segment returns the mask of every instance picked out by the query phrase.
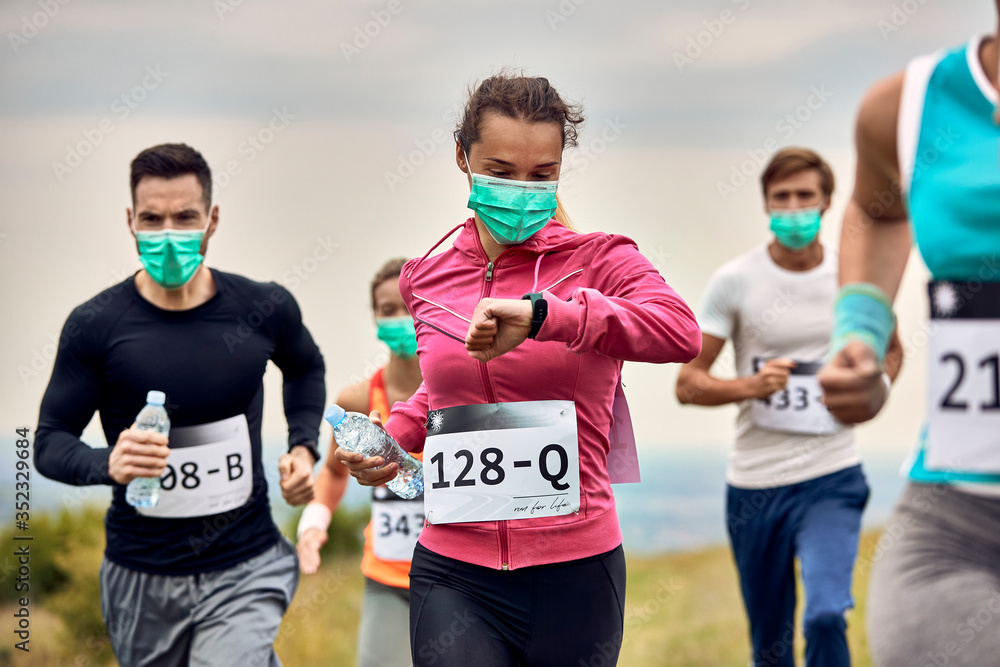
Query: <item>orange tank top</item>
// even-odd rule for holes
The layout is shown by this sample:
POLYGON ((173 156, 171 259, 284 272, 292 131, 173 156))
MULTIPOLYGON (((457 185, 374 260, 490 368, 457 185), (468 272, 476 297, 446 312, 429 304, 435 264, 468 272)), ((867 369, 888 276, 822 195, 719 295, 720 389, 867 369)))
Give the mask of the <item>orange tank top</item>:
MULTIPOLYGON (((363 575, 382 584, 398 588, 409 588, 409 580, 410 560, 388 560, 380 558, 375 552, 373 529, 393 531, 403 528, 409 531, 418 529, 413 520, 400 525, 398 520, 383 527, 373 511, 372 521, 364 529, 364 549, 361 565, 363 575)), ((369 398, 369 411, 377 409, 384 420, 388 422, 391 406, 389 405, 384 380, 384 368, 379 368, 370 379, 369 398)), ((418 512, 422 518, 422 498, 418 512)), ((383 492, 385 487, 380 487, 375 492, 383 492)), ((421 454, 411 454, 420 460, 421 454)))

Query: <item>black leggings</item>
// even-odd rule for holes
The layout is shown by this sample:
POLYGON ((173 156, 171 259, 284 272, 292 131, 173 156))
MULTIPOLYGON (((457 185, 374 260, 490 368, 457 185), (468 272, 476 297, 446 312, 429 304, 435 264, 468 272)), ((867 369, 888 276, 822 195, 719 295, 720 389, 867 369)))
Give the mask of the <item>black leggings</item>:
POLYGON ((626 578, 625 557, 621 546, 606 553, 573 561, 504 571, 473 565, 440 555, 417 544, 410 571, 410 639, 414 666, 457 667, 608 667, 616 665, 622 642, 626 578))

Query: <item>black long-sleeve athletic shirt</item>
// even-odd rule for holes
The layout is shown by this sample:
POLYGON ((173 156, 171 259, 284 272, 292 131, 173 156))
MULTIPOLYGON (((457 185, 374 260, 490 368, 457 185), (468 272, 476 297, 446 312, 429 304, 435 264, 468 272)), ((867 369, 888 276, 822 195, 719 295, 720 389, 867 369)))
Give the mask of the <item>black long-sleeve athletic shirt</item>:
POLYGON ((72 485, 113 484, 113 500, 106 517, 106 558, 125 567, 157 574, 191 574, 226 568, 264 551, 280 538, 272 519, 262 465, 261 432, 264 372, 269 359, 283 372, 283 396, 290 446, 307 445, 318 459, 316 444, 325 400, 324 365, 320 352, 302 321, 300 310, 289 291, 274 283, 263 283, 211 269, 218 292, 204 304, 184 312, 160 309, 139 295, 132 276, 74 309, 64 326, 50 382, 43 397, 35 443, 35 463, 40 474, 72 485), (152 389, 164 391, 172 428, 209 423, 245 414, 249 429, 252 463, 253 491, 246 505, 227 512, 192 518, 157 518, 139 515, 125 500, 125 486, 115 483, 108 474, 109 455, 121 431, 130 427, 152 389), (96 410, 100 416, 108 447, 92 448, 79 438, 96 410))

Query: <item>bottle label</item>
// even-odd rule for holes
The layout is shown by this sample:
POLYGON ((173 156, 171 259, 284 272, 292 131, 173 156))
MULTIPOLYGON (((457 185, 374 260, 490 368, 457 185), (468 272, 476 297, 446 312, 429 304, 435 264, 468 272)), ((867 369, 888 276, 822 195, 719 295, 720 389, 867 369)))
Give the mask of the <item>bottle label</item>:
POLYGON ((577 422, 574 402, 553 400, 459 406, 431 411, 428 415, 428 426, 424 452, 425 508, 428 522, 434 524, 524 519, 568 515, 579 511, 580 501, 577 422))
POLYGON ((252 460, 248 424, 244 414, 220 421, 196 426, 173 428, 169 434, 169 452, 166 471, 161 477, 161 489, 159 503, 153 508, 136 508, 141 515, 160 518, 187 518, 219 514, 245 505, 252 494, 252 460))
POLYGON ((410 561, 424 523, 424 504, 422 495, 412 500, 403 500, 383 486, 373 489, 372 516, 373 551, 379 559, 389 561, 410 561))
MULTIPOLYGON (((788 382, 785 388, 763 399, 753 399, 751 415, 754 422, 757 426, 767 429, 800 434, 823 435, 836 433, 844 428, 830 413, 821 400, 822 391, 816 375, 822 366, 822 362, 797 361, 795 367, 791 369, 788 382)), ((755 373, 766 364, 767 358, 755 357, 753 363, 753 368, 755 373)))

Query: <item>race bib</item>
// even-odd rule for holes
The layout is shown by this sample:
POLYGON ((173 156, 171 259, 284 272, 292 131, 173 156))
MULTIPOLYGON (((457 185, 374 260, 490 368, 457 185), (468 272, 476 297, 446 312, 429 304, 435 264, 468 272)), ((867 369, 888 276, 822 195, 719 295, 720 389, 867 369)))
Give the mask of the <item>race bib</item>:
MULTIPOLYGON (((835 420, 821 401, 822 392, 816 375, 822 366, 822 362, 807 362, 797 361, 795 367, 791 370, 788 382, 785 388, 764 399, 754 399, 752 406, 752 419, 756 425, 767 429, 802 434, 817 435, 834 434, 844 427, 835 420)), ((766 364, 767 359, 758 357, 754 359, 753 369, 755 373, 766 364)))
POLYGON ((459 406, 429 412, 424 455, 425 506, 428 523, 437 524, 549 517, 578 513, 580 504, 578 439, 575 406, 572 401, 553 400, 459 406))
POLYGON ((412 500, 403 500, 383 486, 374 488, 371 513, 372 521, 373 548, 376 556, 381 560, 394 561, 410 561, 424 523, 424 504, 422 495, 412 500))
POLYGON ((932 333, 929 337, 928 404, 929 419, 925 463, 928 470, 960 471, 982 473, 1000 473, 1000 283, 970 283, 932 282, 930 286, 932 333))
POLYGON ((158 504, 152 508, 135 508, 142 515, 161 518, 188 518, 218 514, 245 505, 252 494, 252 464, 249 431, 245 414, 220 421, 196 426, 172 428, 168 436, 170 452, 167 459, 167 469, 161 477, 161 490, 158 504))

